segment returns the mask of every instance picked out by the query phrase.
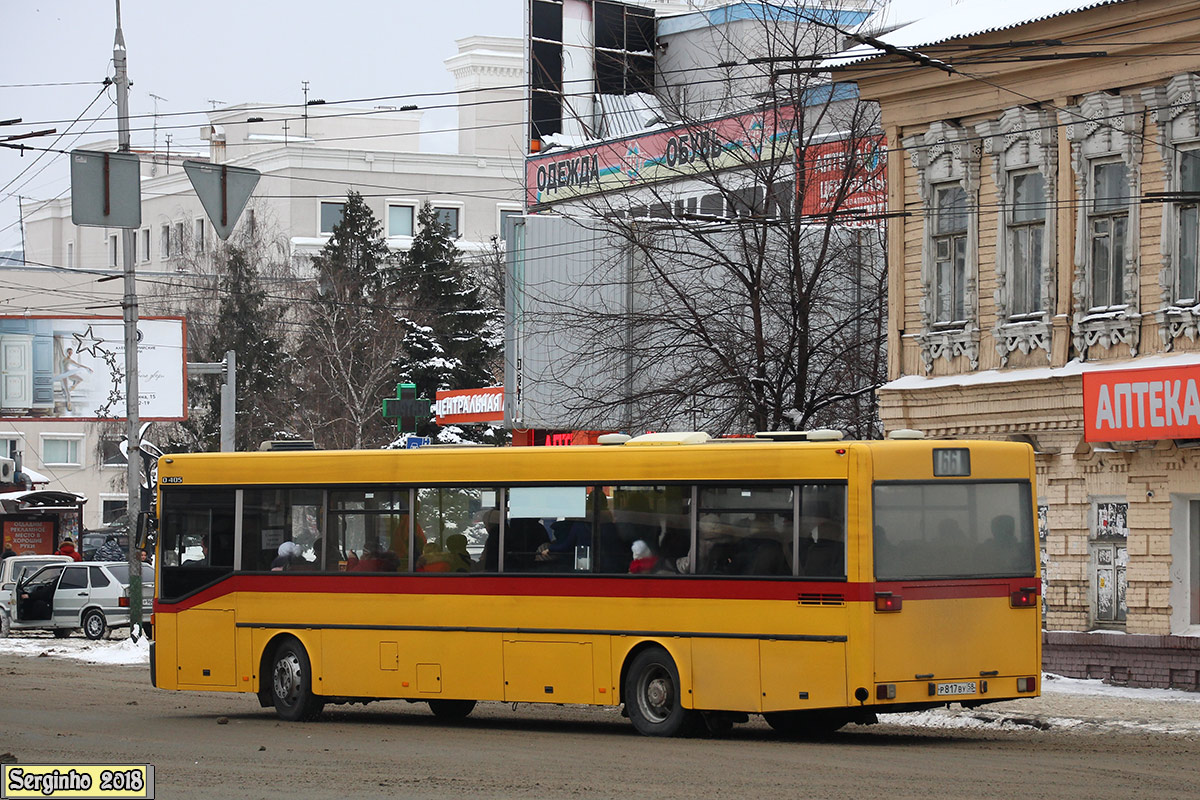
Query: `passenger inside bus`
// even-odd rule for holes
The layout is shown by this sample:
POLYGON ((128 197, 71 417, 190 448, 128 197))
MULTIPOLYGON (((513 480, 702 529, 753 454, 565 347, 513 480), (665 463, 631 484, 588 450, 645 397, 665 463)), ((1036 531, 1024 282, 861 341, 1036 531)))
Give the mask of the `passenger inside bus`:
POLYGON ((474 563, 467 549, 468 541, 466 535, 459 533, 455 533, 446 538, 446 547, 447 559, 453 572, 468 572, 472 570, 474 563))
POLYGON ((812 514, 804 518, 801 533, 801 557, 802 574, 809 577, 845 577, 845 543, 844 522, 837 510, 841 504, 820 499, 811 505, 812 514))

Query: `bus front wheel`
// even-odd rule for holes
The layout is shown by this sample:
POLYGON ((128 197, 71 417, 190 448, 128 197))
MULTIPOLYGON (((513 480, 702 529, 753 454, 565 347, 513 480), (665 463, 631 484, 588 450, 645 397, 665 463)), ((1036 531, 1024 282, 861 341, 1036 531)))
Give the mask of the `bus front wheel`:
POLYGON ((325 701, 312 692, 312 673, 310 661, 303 646, 297 640, 287 640, 278 647, 274 655, 271 679, 272 699, 279 718, 290 721, 304 721, 316 718, 323 709, 325 701))
POLYGON ((679 674, 671 656, 662 648, 654 647, 641 651, 631 663, 625 678, 624 695, 628 715, 636 730, 643 735, 664 737, 680 735, 690 729, 695 718, 695 712, 683 707, 681 700, 679 674))

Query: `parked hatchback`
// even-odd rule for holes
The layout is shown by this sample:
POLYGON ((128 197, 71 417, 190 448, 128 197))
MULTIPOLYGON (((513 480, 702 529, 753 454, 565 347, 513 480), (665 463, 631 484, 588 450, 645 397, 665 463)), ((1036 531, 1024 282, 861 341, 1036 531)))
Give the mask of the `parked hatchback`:
POLYGON ((65 555, 14 555, 0 561, 0 637, 8 635, 14 608, 15 587, 24 577, 47 565, 73 563, 73 559, 65 555))
MULTIPOLYGON (((11 630, 50 629, 61 639, 80 627, 88 639, 99 639, 111 629, 130 626, 129 568, 126 562, 85 562, 48 565, 27 576, 17 584, 11 630)), ((148 623, 153 603, 153 581, 143 581, 142 618, 148 623)))

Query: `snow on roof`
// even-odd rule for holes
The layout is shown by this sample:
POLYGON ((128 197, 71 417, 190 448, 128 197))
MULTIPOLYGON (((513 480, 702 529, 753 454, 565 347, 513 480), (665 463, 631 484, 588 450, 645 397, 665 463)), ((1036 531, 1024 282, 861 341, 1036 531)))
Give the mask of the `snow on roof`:
MULTIPOLYGON (((867 33, 900 26, 875 37, 893 46, 915 48, 1012 28, 1089 9, 1124 2, 1128 0, 1006 0, 1002 3, 991 0, 963 0, 957 4, 947 5, 947 0, 910 0, 910 2, 893 2, 866 22, 861 30, 867 33)), ((882 55, 882 51, 868 45, 859 45, 836 56, 833 62, 842 65, 859 62, 882 55)))
POLYGON ((50 478, 26 466, 22 466, 21 472, 34 484, 46 484, 50 482, 50 478))
POLYGON ((930 377, 911 375, 898 378, 882 385, 879 390, 921 390, 955 386, 960 387, 1031 381, 1040 381, 1057 378, 1077 377, 1086 372, 1097 372, 1200 365, 1200 357, 1193 353, 1174 353, 1169 355, 1143 356, 1131 361, 1113 362, 1084 362, 1074 359, 1059 367, 1042 367, 984 371, 975 373, 930 377))

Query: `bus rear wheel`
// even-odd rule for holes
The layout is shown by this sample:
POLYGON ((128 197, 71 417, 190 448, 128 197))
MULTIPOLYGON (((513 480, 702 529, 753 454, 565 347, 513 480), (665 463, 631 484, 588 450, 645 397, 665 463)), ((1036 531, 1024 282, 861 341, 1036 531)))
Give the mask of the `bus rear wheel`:
POLYGON ((681 700, 679 674, 672 658, 665 650, 658 646, 641 651, 631 663, 625 677, 624 696, 628 715, 636 730, 643 735, 664 737, 675 736, 688 732, 695 727, 696 713, 683 707, 681 700))
POLYGON ((769 726, 782 736, 792 738, 814 738, 828 735, 840 729, 850 721, 848 715, 842 712, 826 710, 819 711, 789 711, 769 712, 762 714, 769 726))
POLYGON ((274 655, 271 677, 272 699, 279 718, 289 721, 302 721, 314 719, 322 712, 325 703, 323 699, 313 693, 311 688, 312 674, 310 661, 303 646, 297 640, 286 640, 278 647, 274 655))
POLYGON ((477 702, 473 700, 460 700, 432 699, 428 701, 430 709, 434 716, 444 721, 457 721, 462 720, 469 716, 477 702))

